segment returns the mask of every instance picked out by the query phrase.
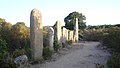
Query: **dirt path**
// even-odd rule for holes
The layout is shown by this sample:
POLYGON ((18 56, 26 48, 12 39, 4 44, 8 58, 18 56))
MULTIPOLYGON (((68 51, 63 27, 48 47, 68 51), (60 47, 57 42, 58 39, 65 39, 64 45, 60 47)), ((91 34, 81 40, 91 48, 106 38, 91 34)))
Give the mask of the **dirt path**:
POLYGON ((30 67, 33 68, 95 68, 96 64, 103 64, 103 65, 105 64, 107 60, 110 55, 107 51, 99 49, 101 48, 99 47, 100 48, 96 47, 101 43, 97 42, 87 42, 83 43, 75 43, 73 44, 74 46, 68 50, 64 51, 66 50, 61 51, 63 50, 60 51, 64 53, 60 53, 63 54, 55 61, 47 62, 42 64, 38 64, 30 67))

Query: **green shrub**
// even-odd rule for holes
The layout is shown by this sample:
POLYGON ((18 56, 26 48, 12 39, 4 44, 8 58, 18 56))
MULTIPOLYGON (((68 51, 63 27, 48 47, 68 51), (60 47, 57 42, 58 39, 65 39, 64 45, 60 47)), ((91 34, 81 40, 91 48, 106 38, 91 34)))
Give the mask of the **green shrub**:
POLYGON ((35 65, 33 64, 40 64, 44 62, 44 58, 42 57, 38 58, 35 60, 31 60, 33 61, 29 64, 35 65))
POLYGON ((16 49, 13 53, 13 58, 15 58, 21 55, 27 54, 25 53, 27 52, 23 49, 16 49))
POLYGON ((47 32, 43 32, 43 47, 45 47, 50 44, 48 44, 48 39, 47 32))
POLYGON ((64 43, 62 43, 62 48, 64 48, 72 44, 73 43, 72 40, 69 40, 64 43))
POLYGON ((6 41, 1 39, 0 37, 0 68, 16 68, 15 64, 13 62, 11 56, 9 59, 7 55, 8 53, 8 49, 6 45, 7 45, 6 41))
POLYGON ((107 68, 120 68, 120 53, 119 55, 120 51, 120 41, 119 43, 120 39, 120 27, 115 27, 107 29, 107 33, 105 34, 104 35, 102 42, 103 45, 106 46, 111 49, 111 50, 113 54, 109 60, 107 62, 107 68))
POLYGON ((8 58, 7 58, 1 61, 0 59, 0 68, 17 68, 17 66, 13 63, 13 59, 10 57, 8 58))
POLYGON ((111 58, 107 61, 107 68, 120 68, 120 54, 113 54, 111 58))
POLYGON ((82 31, 82 39, 88 41, 101 41, 103 34, 103 30, 98 29, 94 30, 92 29, 88 29, 90 30, 82 31))
POLYGON ((54 40, 54 46, 53 46, 55 51, 58 51, 59 47, 60 49, 60 44, 59 46, 58 41, 54 40))
POLYGON ((6 45, 7 44, 5 40, 0 39, 0 60, 4 59, 6 54, 8 51, 8 49, 6 45))
POLYGON ((99 68, 104 68, 104 65, 100 64, 99 68))
POLYGON ((43 58, 46 60, 51 58, 53 53, 53 49, 52 51, 49 46, 47 46, 43 48, 43 58))
MULTIPOLYGON (((120 53, 120 27, 114 27, 110 28, 104 29, 100 30, 102 29, 92 30, 83 31, 83 37, 85 40, 92 41, 98 41, 102 42, 103 46, 106 46, 111 49, 112 53, 115 52, 116 53, 120 53)), ((113 54, 113 56, 108 60, 107 65, 108 68, 120 68, 120 55, 116 54, 118 55, 113 54)))
POLYGON ((104 45, 110 48, 116 52, 120 52, 120 41, 119 43, 120 39, 120 28, 116 27, 117 28, 112 28, 108 29, 108 34, 104 36, 103 42, 103 46, 104 45))
POLYGON ((70 40, 66 42, 69 46, 70 45, 73 43, 72 40, 70 40))

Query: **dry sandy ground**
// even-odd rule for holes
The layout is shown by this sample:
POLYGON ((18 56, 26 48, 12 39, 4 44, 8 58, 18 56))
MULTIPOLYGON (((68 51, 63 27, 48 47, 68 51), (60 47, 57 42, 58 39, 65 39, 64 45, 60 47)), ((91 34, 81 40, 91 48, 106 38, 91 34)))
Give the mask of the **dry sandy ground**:
POLYGON ((46 61, 46 62, 42 64, 38 64, 30 66, 30 68, 97 68, 95 67, 97 63, 98 64, 103 64, 103 65, 105 64, 107 60, 110 55, 106 50, 103 50, 99 47, 98 47, 100 43, 98 42, 81 42, 80 43, 76 43, 72 44, 75 46, 72 47, 68 47, 70 48, 60 50, 60 52, 61 53, 57 54, 54 55, 52 60, 50 61, 46 61))

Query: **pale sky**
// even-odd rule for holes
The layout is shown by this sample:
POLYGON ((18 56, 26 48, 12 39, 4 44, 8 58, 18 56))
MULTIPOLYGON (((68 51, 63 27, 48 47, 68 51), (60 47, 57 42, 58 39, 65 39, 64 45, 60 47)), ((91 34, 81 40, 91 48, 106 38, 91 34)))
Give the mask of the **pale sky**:
POLYGON ((113 24, 120 24, 120 0, 0 0, 0 18, 2 18, 6 19, 7 22, 12 22, 10 23, 15 24, 17 22, 25 22, 25 23, 28 27, 30 24, 30 13, 32 9, 37 8, 42 14, 42 19, 43 25, 50 25, 50 26, 54 25, 57 20, 60 20, 63 26, 64 24, 64 18, 70 13, 76 11, 81 13, 86 16, 86 24, 89 25, 96 25, 113 24))

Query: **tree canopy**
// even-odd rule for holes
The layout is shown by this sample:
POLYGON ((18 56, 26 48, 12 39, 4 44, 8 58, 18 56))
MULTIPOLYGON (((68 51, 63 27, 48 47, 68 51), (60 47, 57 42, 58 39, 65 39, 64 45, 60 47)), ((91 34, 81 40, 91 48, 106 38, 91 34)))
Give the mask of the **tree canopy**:
POLYGON ((29 37, 30 29, 26 26, 24 22, 19 22, 13 25, 8 22, 5 21, 5 19, 0 18, 0 39, 1 39, 5 40, 7 44, 6 45, 8 48, 9 52, 13 52, 15 49, 24 48, 28 46, 29 44, 29 37))
POLYGON ((64 18, 65 26, 67 29, 73 30, 74 28, 75 23, 74 20, 76 18, 78 18, 78 25, 79 29, 83 29, 86 28, 86 22, 83 21, 86 20, 85 14, 84 16, 82 13, 80 13, 75 11, 71 13, 66 17, 64 18))

